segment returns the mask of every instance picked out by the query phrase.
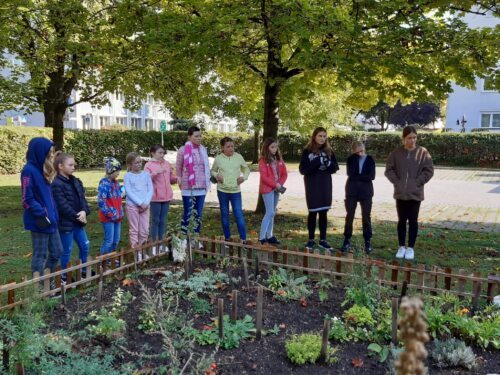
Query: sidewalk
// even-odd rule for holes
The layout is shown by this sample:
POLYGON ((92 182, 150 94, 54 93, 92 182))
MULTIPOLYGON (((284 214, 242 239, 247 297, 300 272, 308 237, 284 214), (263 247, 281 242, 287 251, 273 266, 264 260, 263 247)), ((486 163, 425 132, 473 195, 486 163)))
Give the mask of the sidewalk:
MULTIPOLYGON (((425 199, 421 206, 420 215, 420 222, 430 225, 444 228, 491 232, 500 231, 500 171, 494 170, 468 170, 436 168, 434 177, 425 187, 425 199)), ((372 218, 379 220, 397 221, 397 218, 393 196, 393 187, 385 177, 383 167, 377 167, 377 176, 374 182, 375 194, 373 200, 372 218)), ((279 204, 278 211, 306 214, 307 209, 304 197, 304 190, 303 177, 296 171, 291 171, 285 185, 287 189, 279 204)), ((337 217, 345 217, 344 201, 344 188, 347 177, 345 173, 345 166, 341 165, 339 171, 333 175, 333 207, 331 213, 337 217)), ((248 180, 242 185, 243 203, 244 209, 253 210, 256 205, 258 196, 259 172, 252 172, 248 180)), ((216 186, 213 184, 212 190, 207 197, 207 201, 217 205, 216 186)), ((360 218, 360 208, 356 213, 356 217, 360 218)))

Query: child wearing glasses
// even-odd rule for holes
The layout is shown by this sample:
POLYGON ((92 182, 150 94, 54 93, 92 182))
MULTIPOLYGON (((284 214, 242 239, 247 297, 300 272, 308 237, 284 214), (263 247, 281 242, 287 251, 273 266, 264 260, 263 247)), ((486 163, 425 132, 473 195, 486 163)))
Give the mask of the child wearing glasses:
POLYGON ((352 145, 353 154, 348 157, 346 166, 348 179, 345 188, 346 194, 345 203, 346 213, 344 232, 344 240, 341 251, 345 253, 349 251, 351 246, 350 241, 353 230, 353 222, 358 201, 360 203, 362 215, 362 224, 365 247, 365 252, 369 254, 372 250, 371 239, 372 235, 371 218, 372 199, 374 192, 372 181, 375 179, 375 161, 371 156, 366 154, 364 143, 355 140, 352 145))
POLYGON ((149 209, 151 200, 153 196, 153 186, 150 174, 142 170, 142 160, 140 156, 137 152, 131 152, 126 155, 126 160, 128 171, 124 177, 124 183, 126 195, 126 210, 129 227, 129 239, 131 247, 137 246, 147 242, 149 234, 149 209))

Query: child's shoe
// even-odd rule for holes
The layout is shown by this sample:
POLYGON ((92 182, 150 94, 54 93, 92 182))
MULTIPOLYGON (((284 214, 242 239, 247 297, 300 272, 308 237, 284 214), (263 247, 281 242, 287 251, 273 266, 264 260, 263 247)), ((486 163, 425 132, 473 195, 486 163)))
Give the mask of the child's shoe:
POLYGON ((156 256, 157 250, 156 246, 153 246, 152 249, 152 256, 156 256))
POLYGON ((325 240, 320 240, 319 242, 319 246, 324 249, 330 251, 332 250, 332 248, 329 243, 325 240))
POLYGON ((264 245, 267 241, 267 239, 260 239, 259 241, 261 245, 264 245))
POLYGON ((279 245, 282 243, 274 236, 270 237, 272 238, 267 239, 267 242, 272 245, 279 245))
POLYGON ((311 250, 312 248, 313 250, 316 245, 316 241, 315 243, 314 239, 309 239, 305 246, 305 248, 306 248, 311 250))
POLYGON ((343 246, 342 244, 341 251, 342 253, 346 253, 350 251, 350 249, 351 245, 349 240, 348 239, 344 239, 343 246))
POLYGON ((370 241, 366 241, 365 244, 365 250, 366 254, 368 254, 372 253, 373 249, 370 241))
POLYGON ((404 257, 407 260, 413 260, 414 258, 414 249, 410 247, 409 246, 406 250, 404 257))
POLYGON ((405 257, 405 254, 407 250, 405 246, 400 246, 396 254, 396 258, 397 258, 401 259, 405 257))

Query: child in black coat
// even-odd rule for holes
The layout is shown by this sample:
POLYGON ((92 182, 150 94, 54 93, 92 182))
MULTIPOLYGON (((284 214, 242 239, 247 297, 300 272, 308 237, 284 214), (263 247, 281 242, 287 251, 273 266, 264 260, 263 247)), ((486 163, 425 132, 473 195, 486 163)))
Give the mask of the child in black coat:
POLYGON ((370 254, 372 250, 371 241, 372 234, 371 219, 372 198, 374 193, 372 181, 375 179, 375 161, 370 155, 366 155, 364 143, 357 141, 352 144, 353 154, 347 160, 347 164, 346 168, 348 177, 345 188, 346 192, 345 205, 346 211, 346 215, 344 233, 344 242, 341 249, 344 253, 349 251, 351 245, 350 240, 353 230, 353 222, 357 203, 360 202, 362 213, 363 234, 365 245, 365 251, 370 254))
POLYGON ((308 225, 309 239, 305 247, 311 249, 316 246, 315 239, 316 221, 317 213, 319 216, 319 223, 320 237, 319 246, 324 249, 330 251, 332 248, 326 240, 327 217, 327 213, 330 208, 332 203, 332 179, 331 175, 339 169, 333 150, 327 140, 327 134, 325 128, 319 127, 314 130, 308 144, 303 152, 299 167, 299 171, 304 177, 304 181, 307 207, 309 211, 308 220, 308 225))

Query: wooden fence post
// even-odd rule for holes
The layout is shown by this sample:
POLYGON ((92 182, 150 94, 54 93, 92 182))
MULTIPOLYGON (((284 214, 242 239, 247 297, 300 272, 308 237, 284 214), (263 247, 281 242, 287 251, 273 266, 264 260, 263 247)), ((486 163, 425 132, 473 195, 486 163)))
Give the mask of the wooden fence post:
POLYGON ((491 303, 493 301, 494 293, 494 289, 495 283, 494 285, 493 281, 500 281, 500 277, 494 274, 490 274, 488 277, 487 292, 487 301, 491 303))
POLYGON ((418 271, 417 272, 417 285, 420 287, 416 289, 423 294, 424 289, 422 288, 424 285, 424 275, 425 265, 421 264, 420 263, 417 267, 418 271))
POLYGON ((328 359, 329 336, 331 323, 330 319, 325 319, 324 322, 323 330, 322 335, 322 344, 320 356, 320 362, 326 363, 328 359))
POLYGON ((397 290, 398 274, 399 271, 398 268, 400 265, 401 264, 397 261, 395 259, 392 263, 392 266, 395 268, 392 268, 391 273, 391 281, 393 284, 392 286, 394 290, 397 290), (394 284, 395 283, 397 284, 394 284))
MULTIPOLYGON (((303 262, 303 266, 304 268, 308 268, 309 258, 308 256, 309 252, 309 251, 306 247, 304 250, 303 262)), ((305 270, 302 272, 306 275, 310 274, 309 273, 309 272, 305 270)))
MULTIPOLYGON (((337 273, 341 273, 342 271, 342 263, 340 260, 336 260, 335 272, 337 273)), ((338 258, 342 257, 342 253, 339 251, 336 252, 336 257, 338 258)), ((343 279, 342 278, 340 275, 336 275, 336 279, 339 280, 343 279)))
POLYGON ((103 278, 104 268, 101 261, 101 263, 99 267, 99 277, 98 281, 97 300, 97 304, 99 309, 100 309, 102 301, 103 283, 103 278))
MULTIPOLYGON (((7 292, 7 304, 9 305, 14 304, 15 300, 15 291, 16 290, 12 289, 7 292)), ((16 282, 13 280, 11 280, 7 282, 9 283, 7 284, 14 284, 15 286, 16 282)))
MULTIPOLYGON (((458 282, 457 290, 458 292, 458 296, 459 300, 463 300, 465 296, 464 295, 464 294, 466 279, 459 277, 458 282)), ((466 273, 464 269, 459 269, 459 275, 464 276, 466 275, 466 273)))
MULTIPOLYGON (((481 282, 479 281, 474 281, 473 284, 473 295, 472 304, 474 314, 476 312, 478 308, 481 290, 481 282)), ((475 272, 473 273, 474 277, 480 278, 481 276, 480 272, 475 272)))
POLYGON ((391 339, 393 344, 397 346, 398 340, 397 335, 398 319, 398 315, 399 301, 397 297, 393 297, 392 300, 392 312, 391 333, 391 339))
POLYGON ((224 320, 223 322, 224 304, 224 300, 223 298, 219 298, 218 301, 218 333, 219 339, 222 339, 223 337, 223 328, 224 320))
POLYGON ((232 311, 231 318, 232 322, 235 322, 237 320, 238 312, 238 292, 237 290, 233 290, 232 293, 232 311))
POLYGON ((250 287, 249 282, 248 265, 246 256, 242 258, 244 274, 244 279, 247 290, 249 290, 250 287))
POLYGON ((256 339, 260 341, 262 334, 262 330, 263 308, 263 290, 262 286, 259 286, 257 290, 256 312, 256 339))
MULTIPOLYGON (((444 281, 446 291, 447 290, 451 290, 451 276, 445 276, 444 281)), ((449 267, 446 267, 444 272, 451 275, 452 271, 453 270, 449 267)))
MULTIPOLYGON (((46 278, 44 281, 44 293, 50 291, 50 278, 46 278)), ((48 268, 44 269, 44 276, 50 274, 50 270, 51 269, 48 268)))
POLYGON ((259 273, 259 259, 258 255, 255 255, 254 268, 254 276, 256 280, 259 273))

